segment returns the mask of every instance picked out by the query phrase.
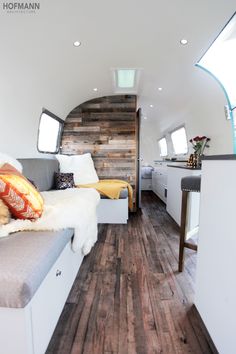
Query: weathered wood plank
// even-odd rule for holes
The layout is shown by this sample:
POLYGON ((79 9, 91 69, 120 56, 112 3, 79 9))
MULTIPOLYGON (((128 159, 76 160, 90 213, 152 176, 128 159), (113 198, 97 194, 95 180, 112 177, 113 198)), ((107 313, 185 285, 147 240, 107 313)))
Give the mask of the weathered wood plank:
POLYGON ((132 95, 117 95, 98 98, 84 103, 72 110, 69 114, 65 121, 61 144, 61 153, 70 155, 90 152, 94 160, 97 172, 100 179, 119 179, 131 181, 134 187, 134 203, 136 199, 137 185, 137 163, 137 136, 136 113, 136 96, 132 95), (102 162, 97 163, 97 158, 102 158, 102 162), (109 162, 112 157, 112 163, 109 162))
POLYGON ((151 354, 155 353, 172 354, 202 353, 209 354, 217 353, 205 329, 195 308, 192 304, 194 291, 194 281, 196 254, 190 250, 186 250, 186 265, 183 273, 178 273, 178 249, 179 233, 176 225, 166 212, 164 204, 151 192, 145 192, 142 202, 143 206, 142 212, 131 215, 127 225, 99 225, 99 238, 91 252, 84 260, 46 353, 47 354, 61 353, 82 354, 103 354, 107 353, 118 354, 151 354))

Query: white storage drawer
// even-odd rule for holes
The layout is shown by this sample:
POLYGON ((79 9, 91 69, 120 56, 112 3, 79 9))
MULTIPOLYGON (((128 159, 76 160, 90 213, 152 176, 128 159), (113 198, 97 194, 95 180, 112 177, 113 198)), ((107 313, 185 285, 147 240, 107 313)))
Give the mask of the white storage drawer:
POLYGON ((32 326, 34 342, 34 354, 41 354, 45 352, 62 310, 75 277, 78 269, 83 257, 78 254, 73 254, 71 250, 71 244, 69 242, 48 274, 35 295, 31 303, 32 315, 32 326))
POLYGON ((151 178, 149 179, 141 179, 141 190, 152 190, 152 180, 151 178))
POLYGON ((155 169, 152 173, 152 189, 155 194, 163 201, 166 202, 166 194, 165 189, 166 191, 167 177, 167 171, 166 167, 162 167, 155 169))

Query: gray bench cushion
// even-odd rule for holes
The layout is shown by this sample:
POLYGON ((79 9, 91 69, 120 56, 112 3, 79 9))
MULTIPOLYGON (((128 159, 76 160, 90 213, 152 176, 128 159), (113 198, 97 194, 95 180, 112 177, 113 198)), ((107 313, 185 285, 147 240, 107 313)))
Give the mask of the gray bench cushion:
POLYGON ((73 235, 73 229, 69 229, 65 230, 55 231, 19 232, 7 237, 0 239, 0 307, 4 307, 21 308, 26 306, 59 256, 66 245, 73 235))
POLYGON ((40 191, 45 191, 53 189, 54 185, 54 173, 59 171, 59 165, 58 160, 54 159, 32 158, 28 158, 26 159, 19 159, 19 160, 23 167, 23 174, 32 181, 33 181, 40 191))
MULTIPOLYGON (((25 159, 19 159, 23 167, 23 174, 32 181, 33 181, 40 191, 46 191, 54 189, 54 173, 59 171, 59 164, 58 160, 54 159, 34 158, 27 158, 25 159)), ((124 199, 128 197, 128 192, 127 187, 121 191, 119 199, 124 199)), ((109 199, 105 196, 101 196, 102 199, 109 199)))

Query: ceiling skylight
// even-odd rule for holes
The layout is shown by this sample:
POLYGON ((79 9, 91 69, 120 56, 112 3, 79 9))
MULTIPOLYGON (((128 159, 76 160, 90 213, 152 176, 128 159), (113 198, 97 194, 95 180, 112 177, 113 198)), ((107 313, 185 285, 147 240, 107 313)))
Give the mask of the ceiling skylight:
POLYGON ((118 69, 117 72, 117 86, 122 89, 127 88, 129 89, 134 88, 135 84, 136 69, 118 69))
POLYGON ((116 93, 121 93, 126 94, 124 93, 137 94, 138 92, 138 86, 142 69, 140 68, 112 68, 111 70, 112 74, 112 78, 114 91, 116 93))

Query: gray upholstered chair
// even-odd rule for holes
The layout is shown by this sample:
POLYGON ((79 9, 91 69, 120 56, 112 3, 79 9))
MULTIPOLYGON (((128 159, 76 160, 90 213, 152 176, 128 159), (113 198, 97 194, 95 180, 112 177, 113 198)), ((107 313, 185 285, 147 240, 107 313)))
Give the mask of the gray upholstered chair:
POLYGON ((197 245, 191 243, 186 241, 186 225, 187 217, 188 201, 188 197, 190 192, 200 192, 201 182, 201 176, 188 176, 181 179, 182 200, 181 215, 180 239, 179 248, 179 261, 178 268, 179 272, 183 272, 184 254, 184 248, 188 248, 197 251, 197 245))

